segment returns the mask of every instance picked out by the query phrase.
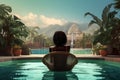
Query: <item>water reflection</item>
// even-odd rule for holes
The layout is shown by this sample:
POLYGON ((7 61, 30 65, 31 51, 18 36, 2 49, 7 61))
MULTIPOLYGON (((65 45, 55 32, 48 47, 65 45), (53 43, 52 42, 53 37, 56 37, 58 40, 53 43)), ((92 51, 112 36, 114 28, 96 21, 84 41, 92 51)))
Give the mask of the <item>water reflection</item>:
POLYGON ((42 80, 78 80, 78 78, 74 73, 70 71, 62 72, 57 72, 47 71, 49 72, 45 72, 43 77, 42 80))

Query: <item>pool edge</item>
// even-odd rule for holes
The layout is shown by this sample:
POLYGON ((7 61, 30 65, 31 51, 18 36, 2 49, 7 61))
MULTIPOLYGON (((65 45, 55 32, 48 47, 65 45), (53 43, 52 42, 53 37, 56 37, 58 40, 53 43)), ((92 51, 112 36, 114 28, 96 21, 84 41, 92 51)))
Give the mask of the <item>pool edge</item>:
MULTIPOLYGON (((117 55, 113 55, 102 57, 104 56, 96 55, 83 55, 75 54, 75 56, 79 59, 87 59, 100 60, 105 60, 109 61, 120 62, 120 54, 119 56, 117 55)), ((41 54, 39 55, 28 55, 14 56, 0 56, 0 62, 8 61, 13 60, 18 60, 27 59, 25 60, 30 59, 42 59, 45 54, 41 54)))

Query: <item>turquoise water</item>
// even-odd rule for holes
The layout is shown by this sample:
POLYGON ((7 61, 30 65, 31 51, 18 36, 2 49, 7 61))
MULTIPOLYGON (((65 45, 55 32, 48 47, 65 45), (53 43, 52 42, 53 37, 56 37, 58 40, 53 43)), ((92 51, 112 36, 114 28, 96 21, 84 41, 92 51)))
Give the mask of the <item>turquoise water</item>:
POLYGON ((70 52, 76 54, 92 54, 92 50, 89 48, 85 48, 87 49, 71 49, 70 52))
POLYGON ((47 67, 41 62, 41 60, 37 59, 39 60, 19 60, 3 62, 0 62, 0 80, 120 80, 120 63, 114 62, 110 62, 102 60, 79 60, 79 61, 77 65, 76 64, 72 71, 60 72, 55 72, 49 71, 47 67))
MULTIPOLYGON (((71 49, 70 52, 74 54, 91 54, 92 52, 92 50, 90 49, 71 49)), ((47 48, 43 48, 41 49, 31 49, 32 54, 48 54, 49 53, 49 49, 47 48)))
POLYGON ((48 54, 49 53, 49 49, 47 48, 42 48, 40 49, 31 49, 32 54, 48 54))

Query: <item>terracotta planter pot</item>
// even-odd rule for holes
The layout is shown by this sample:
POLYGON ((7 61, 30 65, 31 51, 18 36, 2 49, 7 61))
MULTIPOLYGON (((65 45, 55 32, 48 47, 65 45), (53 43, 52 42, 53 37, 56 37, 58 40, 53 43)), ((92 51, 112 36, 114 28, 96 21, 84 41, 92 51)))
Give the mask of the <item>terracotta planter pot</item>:
POLYGON ((22 52, 22 49, 13 49, 13 52, 14 56, 20 56, 22 52))
POLYGON ((107 56, 108 52, 105 50, 99 50, 100 55, 103 56, 107 56))

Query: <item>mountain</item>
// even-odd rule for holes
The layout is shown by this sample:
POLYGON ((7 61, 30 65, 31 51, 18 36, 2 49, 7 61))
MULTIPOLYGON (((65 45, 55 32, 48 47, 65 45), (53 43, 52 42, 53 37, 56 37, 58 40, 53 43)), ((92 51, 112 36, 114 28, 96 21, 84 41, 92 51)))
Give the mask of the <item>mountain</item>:
POLYGON ((40 28, 39 33, 39 34, 43 34, 49 37, 52 37, 55 31, 63 31, 67 34, 68 31, 70 27, 74 24, 81 30, 79 31, 83 31, 82 32, 86 30, 87 30, 88 27, 87 24, 83 24, 71 23, 67 23, 67 24, 60 26, 62 25, 51 25, 45 28, 40 28))
POLYGON ((44 28, 40 28, 39 33, 39 34, 43 34, 49 37, 52 37, 55 32, 56 31, 61 30, 59 31, 64 31, 66 33, 69 28, 70 27, 65 27, 58 25, 51 25, 48 27, 44 28))

